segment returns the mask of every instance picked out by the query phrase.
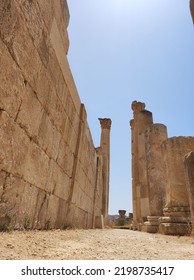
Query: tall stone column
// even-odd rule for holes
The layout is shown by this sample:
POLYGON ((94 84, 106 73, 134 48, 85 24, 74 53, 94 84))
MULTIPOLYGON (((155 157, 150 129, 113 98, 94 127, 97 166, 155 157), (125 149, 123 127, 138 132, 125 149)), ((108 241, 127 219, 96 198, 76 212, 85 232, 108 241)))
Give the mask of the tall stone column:
POLYGON ((102 170, 103 178, 103 184, 102 203, 102 213, 104 217, 105 224, 106 224, 108 216, 109 196, 109 184, 110 164, 110 135, 111 123, 111 119, 103 118, 99 118, 99 119, 101 126, 101 137, 100 144, 102 159, 102 166, 103 172, 102 170))
POLYGON ((161 124, 154 124, 147 129, 145 134, 146 144, 146 151, 147 171, 149 190, 149 200, 150 216, 147 217, 148 221, 144 223, 143 230, 147 232, 154 233, 158 231, 159 223, 159 218, 163 215, 163 211, 165 200, 165 189, 166 175, 164 163, 162 161, 162 152, 161 145, 163 141, 167 140, 167 129, 165 125, 161 124))
POLYGON ((190 211, 191 212, 192 230, 191 235, 194 236, 194 151, 193 151, 189 153, 185 156, 184 163, 185 170, 186 182, 187 190, 189 199, 190 211))
POLYGON ((134 215, 137 219, 133 221, 137 224, 138 229, 141 229, 141 226, 145 220, 146 222, 148 214, 150 213, 149 208, 149 200, 148 187, 146 167, 146 163, 145 140, 145 132, 146 128, 153 124, 152 113, 146 110, 145 109, 145 104, 137 101, 132 101, 132 108, 134 117, 134 121, 130 123, 133 124, 132 133, 132 163, 133 193, 136 197, 132 199, 135 203, 134 208, 135 212, 134 215))
POLYGON ((194 0, 190 0, 190 10, 193 21, 194 24, 194 0))
POLYGON ((133 229, 136 230, 138 226, 138 223, 137 218, 141 216, 140 215, 139 210, 140 212, 140 207, 137 207, 137 198, 136 187, 138 180, 138 174, 137 161, 136 156, 137 158, 137 145, 136 136, 137 136, 135 132, 134 120, 133 118, 130 122, 131 130, 131 156, 132 160, 131 164, 132 168, 132 197, 133 215, 133 229))
POLYGON ((167 174, 166 195, 166 204, 163 210, 164 217, 160 218, 160 224, 159 229, 160 233, 172 235, 185 235, 190 234, 190 226, 189 224, 191 219, 190 216, 189 200, 186 185, 186 181, 184 169, 184 165, 183 161, 186 154, 194 149, 194 137, 174 137, 167 140, 162 144, 163 150, 163 154, 166 165, 167 174))

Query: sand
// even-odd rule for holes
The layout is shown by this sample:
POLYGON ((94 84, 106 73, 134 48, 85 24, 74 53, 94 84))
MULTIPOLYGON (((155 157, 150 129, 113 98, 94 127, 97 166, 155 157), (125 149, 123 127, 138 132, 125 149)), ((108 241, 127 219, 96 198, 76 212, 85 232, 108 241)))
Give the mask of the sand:
POLYGON ((2 232, 0 234, 0 260, 51 260, 49 259, 58 260, 129 260, 135 260, 159 260, 194 260, 194 237, 165 236, 158 234, 150 234, 136 231, 115 229, 108 229, 100 230, 96 229, 92 230, 86 230, 78 229, 74 230, 69 230, 34 231, 24 231, 2 232))

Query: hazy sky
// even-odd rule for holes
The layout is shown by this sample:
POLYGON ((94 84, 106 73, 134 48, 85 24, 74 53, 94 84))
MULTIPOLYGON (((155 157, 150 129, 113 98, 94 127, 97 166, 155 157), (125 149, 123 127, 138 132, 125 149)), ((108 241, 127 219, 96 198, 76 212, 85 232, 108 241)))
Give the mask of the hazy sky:
POLYGON ((129 122, 132 117, 131 104, 133 100, 145 102, 148 110, 152 111, 155 123, 164 123, 168 128, 169 137, 194 135, 194 29, 189 11, 189 0, 69 0, 70 20, 69 29, 70 47, 68 57, 70 65, 81 100, 85 104, 88 116, 88 122, 93 138, 95 146, 99 146, 101 128, 99 124, 98 117, 112 118, 111 139, 111 169, 109 214, 116 214, 119 209, 124 209, 128 212, 132 212, 131 179, 131 138, 129 122))

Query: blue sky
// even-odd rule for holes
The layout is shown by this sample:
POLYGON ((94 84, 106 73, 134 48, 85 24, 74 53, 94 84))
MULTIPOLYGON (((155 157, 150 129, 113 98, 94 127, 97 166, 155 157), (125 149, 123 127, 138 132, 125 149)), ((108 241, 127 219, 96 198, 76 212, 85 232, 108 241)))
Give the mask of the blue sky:
POLYGON ((91 131, 95 146, 99 146, 100 136, 101 131, 98 118, 105 117, 112 119, 111 137, 111 162, 110 195, 109 214, 116 214, 119 209, 124 209, 128 212, 132 212, 131 179, 131 138, 129 122, 132 117, 131 104, 133 100, 145 102, 147 110, 152 111, 155 123, 164 123, 168 128, 168 136, 194 136, 194 112, 193 107, 194 99, 194 29, 189 11, 189 0, 80 0, 69 0, 68 4, 70 12, 70 22, 68 30, 70 41, 68 57, 70 65, 81 100, 86 106, 89 126, 91 131))

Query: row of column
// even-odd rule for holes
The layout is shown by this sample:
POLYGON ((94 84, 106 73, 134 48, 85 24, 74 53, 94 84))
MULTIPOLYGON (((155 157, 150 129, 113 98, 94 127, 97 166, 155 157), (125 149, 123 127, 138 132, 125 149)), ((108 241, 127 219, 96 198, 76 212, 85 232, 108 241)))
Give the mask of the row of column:
MULTIPOLYGON (((191 182, 192 172, 188 169, 186 178, 184 167, 184 158, 186 154, 194 149, 194 137, 176 137, 168 138, 166 125, 160 124, 154 124, 151 112, 145 110, 145 104, 140 102, 134 101, 132 105, 134 119, 130 122, 132 133, 132 185, 133 207, 133 228, 153 233, 158 231, 164 234, 181 235, 189 234, 191 229, 191 222, 190 205, 192 204, 194 210, 194 203, 189 202, 188 188, 191 189, 186 182, 191 182)), ((188 158, 185 165, 192 159, 188 158)), ((192 195, 194 196, 194 191, 192 195)))

